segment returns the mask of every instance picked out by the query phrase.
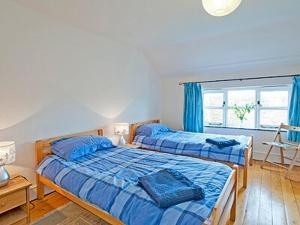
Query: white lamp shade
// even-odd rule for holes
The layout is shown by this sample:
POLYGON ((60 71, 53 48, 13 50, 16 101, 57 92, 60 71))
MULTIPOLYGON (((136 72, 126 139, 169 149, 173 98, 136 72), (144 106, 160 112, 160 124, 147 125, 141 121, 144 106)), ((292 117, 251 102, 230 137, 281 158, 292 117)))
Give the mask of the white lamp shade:
POLYGON ((217 16, 223 16, 227 15, 231 13, 236 9, 237 9, 240 4, 242 0, 202 0, 202 3, 204 8, 210 15, 217 16))
POLYGON ((117 135, 125 135, 129 134, 129 124, 127 123, 114 123, 114 133, 117 135))
POLYGON ((12 163, 15 161, 15 157, 16 153, 15 148, 15 142, 11 141, 9 142, 0 142, 0 165, 4 165, 12 163))

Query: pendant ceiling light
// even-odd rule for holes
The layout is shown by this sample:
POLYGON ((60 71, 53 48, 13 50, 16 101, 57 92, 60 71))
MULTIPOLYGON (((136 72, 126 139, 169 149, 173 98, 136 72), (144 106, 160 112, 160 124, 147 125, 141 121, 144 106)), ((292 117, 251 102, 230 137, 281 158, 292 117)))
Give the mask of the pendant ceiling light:
POLYGON ((229 14, 233 12, 240 4, 242 0, 202 0, 202 3, 204 8, 210 15, 215 16, 224 16, 229 14))

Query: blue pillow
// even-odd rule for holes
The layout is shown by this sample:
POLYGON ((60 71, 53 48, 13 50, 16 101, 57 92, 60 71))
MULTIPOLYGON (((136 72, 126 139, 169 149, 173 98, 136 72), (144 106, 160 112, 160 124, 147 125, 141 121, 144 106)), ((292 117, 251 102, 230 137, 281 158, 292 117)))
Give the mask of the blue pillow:
POLYGON ((146 136, 149 137, 154 136, 162 132, 172 132, 173 130, 169 128, 165 125, 158 123, 152 123, 150 124, 145 124, 141 126, 136 129, 136 135, 142 136, 146 136))
POLYGON ((85 155, 91 154, 98 150, 106 149, 110 148, 115 147, 109 139, 105 137, 89 135, 90 136, 82 136, 76 137, 64 138, 54 141, 50 143, 52 148, 53 153, 66 160, 71 161, 76 159, 85 155))

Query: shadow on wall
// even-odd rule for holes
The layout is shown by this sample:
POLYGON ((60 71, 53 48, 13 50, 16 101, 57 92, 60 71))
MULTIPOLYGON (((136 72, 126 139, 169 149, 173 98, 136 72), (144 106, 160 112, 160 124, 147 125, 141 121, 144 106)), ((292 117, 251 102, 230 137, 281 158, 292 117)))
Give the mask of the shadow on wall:
POLYGON ((66 134, 79 132, 102 127, 105 129, 105 135, 109 137, 113 136, 112 128, 111 124, 114 122, 133 122, 132 119, 145 119, 148 117, 149 109, 143 105, 143 103, 132 101, 122 105, 123 107, 118 106, 114 112, 112 108, 110 110, 115 117, 108 118, 102 115, 101 114, 101 108, 99 108, 99 112, 96 112, 87 106, 71 99, 64 100, 60 100, 49 105, 38 112, 34 112, 31 116, 16 124, 10 127, 0 130, 0 141, 13 140, 16 142, 16 162, 8 166, 7 167, 12 176, 19 174, 25 176, 35 184, 35 176, 34 172, 35 164, 35 157, 34 144, 36 140, 66 134), (145 118, 140 116, 142 115, 147 117, 145 118))

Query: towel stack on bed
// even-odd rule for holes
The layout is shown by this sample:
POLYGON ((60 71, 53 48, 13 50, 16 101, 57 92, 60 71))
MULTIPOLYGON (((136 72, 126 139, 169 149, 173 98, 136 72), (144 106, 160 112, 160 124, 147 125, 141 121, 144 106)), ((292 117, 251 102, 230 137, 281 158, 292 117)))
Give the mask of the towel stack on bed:
POLYGON ((144 176, 139 178, 139 185, 143 187, 148 194, 152 197, 159 207, 164 208, 181 203, 186 201, 203 199, 206 196, 202 188, 196 185, 178 171, 171 169, 164 169, 159 172, 144 176))
POLYGON ((223 147, 228 147, 236 145, 238 145, 241 143, 239 142, 234 139, 230 139, 223 137, 216 137, 214 138, 207 138, 206 141, 207 142, 218 146, 222 148, 223 147))

